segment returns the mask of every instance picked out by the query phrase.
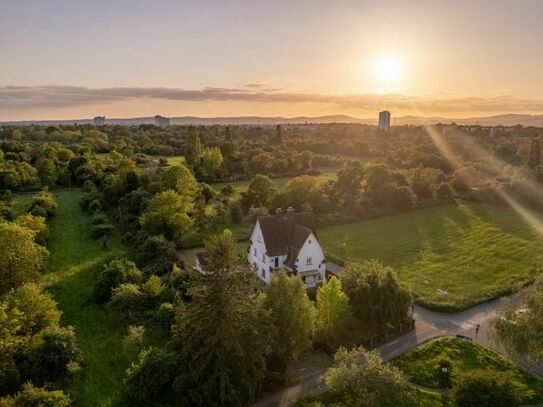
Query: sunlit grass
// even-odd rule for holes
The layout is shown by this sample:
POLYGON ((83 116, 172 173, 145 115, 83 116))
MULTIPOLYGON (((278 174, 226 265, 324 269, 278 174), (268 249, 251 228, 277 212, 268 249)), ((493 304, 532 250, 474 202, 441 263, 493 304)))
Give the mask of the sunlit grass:
POLYGON ((328 257, 342 261, 359 261, 367 259, 376 259, 395 268, 401 280, 410 285, 416 294, 418 303, 431 308, 448 311, 457 311, 510 292, 532 281, 543 258, 543 237, 516 212, 508 208, 473 203, 461 202, 456 204, 421 210, 370 221, 363 221, 323 228, 319 232, 319 237, 325 248, 328 257), (437 289, 448 291, 448 295, 440 296, 437 289))
MULTIPOLYGON (((122 380, 125 375, 125 370, 136 355, 122 346, 122 338, 126 331, 127 325, 120 314, 114 310, 96 305, 92 299, 92 289, 96 275, 109 258, 124 254, 125 250, 118 235, 114 235, 105 249, 101 249, 101 242, 90 238, 88 217, 80 209, 79 202, 83 194, 80 190, 65 190, 53 192, 59 205, 57 214, 50 222, 49 261, 44 280, 48 290, 52 293, 62 312, 62 324, 74 326, 79 344, 85 356, 83 368, 67 386, 66 390, 78 406, 106 406, 120 404, 123 387, 122 380)), ((32 194, 18 194, 15 198, 16 205, 24 207, 32 194)))

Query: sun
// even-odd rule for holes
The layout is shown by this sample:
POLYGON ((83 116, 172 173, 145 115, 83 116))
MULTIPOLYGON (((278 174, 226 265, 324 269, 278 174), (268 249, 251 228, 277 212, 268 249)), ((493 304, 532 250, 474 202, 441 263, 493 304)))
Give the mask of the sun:
POLYGON ((392 55, 382 55, 375 59, 373 66, 373 72, 375 79, 381 83, 388 83, 397 81, 400 77, 403 69, 403 65, 401 60, 397 57, 392 55))

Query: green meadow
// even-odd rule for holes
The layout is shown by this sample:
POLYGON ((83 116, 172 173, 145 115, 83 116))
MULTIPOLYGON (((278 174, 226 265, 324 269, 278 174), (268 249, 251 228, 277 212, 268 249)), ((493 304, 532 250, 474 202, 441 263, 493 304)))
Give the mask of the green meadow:
MULTIPOLYGON (((532 225, 512 209, 474 203, 460 202, 428 209, 418 210, 374 220, 353 222, 319 229, 318 235, 329 259, 337 260, 341 263, 362 261, 368 259, 376 259, 396 270, 400 279, 413 289, 418 304, 441 311, 459 311, 488 300, 511 292, 531 282, 537 274, 543 259, 543 238, 532 225), (439 295, 438 289, 447 291, 448 295, 439 295)), ((533 214, 534 218, 541 221, 542 215, 533 214)))

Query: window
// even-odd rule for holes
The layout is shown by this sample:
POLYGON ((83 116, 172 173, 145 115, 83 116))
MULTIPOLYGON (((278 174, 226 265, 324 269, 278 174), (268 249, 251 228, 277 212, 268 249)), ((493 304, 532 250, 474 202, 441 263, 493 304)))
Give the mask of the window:
POLYGON ((312 263, 312 259, 311 257, 307 257, 306 261, 306 265, 311 265, 312 263))
POLYGON ((311 238, 308 242, 308 244, 311 244, 311 238))
POLYGON ((266 277, 266 271, 263 267, 261 270, 261 275, 264 280, 266 277))
POLYGON ((263 253, 262 257, 262 261, 265 262, 265 253, 263 253))
POLYGON ((279 258, 277 257, 273 260, 275 260, 275 268, 278 268, 279 266, 279 258))
POLYGON ((257 257, 257 250, 258 249, 254 248, 254 256, 257 257))

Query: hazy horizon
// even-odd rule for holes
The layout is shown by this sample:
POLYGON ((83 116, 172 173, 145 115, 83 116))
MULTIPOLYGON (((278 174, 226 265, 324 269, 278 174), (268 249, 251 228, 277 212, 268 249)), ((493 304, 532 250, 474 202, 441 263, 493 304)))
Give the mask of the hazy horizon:
POLYGON ((399 1, 339 1, 257 2, 233 1, 225 8, 221 2, 167 1, 158 2, 144 1, 89 2, 77 1, 45 1, 5 2, 0 19, 0 55, 4 56, 0 70, 0 121, 84 119, 100 115, 121 118, 151 116, 158 113, 167 116, 230 117, 245 116, 301 116, 346 115, 363 119, 372 119, 380 109, 388 108, 396 116, 410 115, 427 117, 466 118, 515 113, 538 114, 543 112, 543 82, 538 68, 543 65, 543 54, 534 52, 543 33, 539 18, 543 11, 543 3, 536 0, 517 2, 506 0, 457 1, 452 4, 425 0, 410 3, 399 1))

